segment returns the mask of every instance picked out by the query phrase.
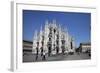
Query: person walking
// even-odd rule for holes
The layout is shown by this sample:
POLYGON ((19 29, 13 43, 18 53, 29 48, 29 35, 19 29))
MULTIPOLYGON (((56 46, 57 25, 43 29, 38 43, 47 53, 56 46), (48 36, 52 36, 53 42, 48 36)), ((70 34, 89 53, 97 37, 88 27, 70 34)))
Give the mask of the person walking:
POLYGON ((41 47, 41 56, 43 56, 43 47, 41 47))
POLYGON ((46 60, 46 54, 44 50, 42 60, 46 60))
POLYGON ((36 49, 36 61, 38 58, 38 46, 36 49))

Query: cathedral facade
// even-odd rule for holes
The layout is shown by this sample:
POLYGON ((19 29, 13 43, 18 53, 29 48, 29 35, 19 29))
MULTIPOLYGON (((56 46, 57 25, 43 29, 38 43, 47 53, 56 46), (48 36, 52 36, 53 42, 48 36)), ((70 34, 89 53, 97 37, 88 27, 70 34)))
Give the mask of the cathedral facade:
POLYGON ((71 35, 70 36, 67 30, 66 31, 67 27, 66 29, 62 28, 60 24, 57 24, 55 20, 54 19, 52 23, 50 23, 47 21, 46 20, 45 25, 43 29, 41 25, 41 27, 40 32, 36 32, 38 31, 36 30, 33 37, 33 44, 32 53, 34 54, 38 54, 36 53, 40 54, 44 54, 43 53, 50 55, 54 55, 62 53, 65 54, 70 52, 74 52, 75 48, 75 44, 74 39, 71 35))

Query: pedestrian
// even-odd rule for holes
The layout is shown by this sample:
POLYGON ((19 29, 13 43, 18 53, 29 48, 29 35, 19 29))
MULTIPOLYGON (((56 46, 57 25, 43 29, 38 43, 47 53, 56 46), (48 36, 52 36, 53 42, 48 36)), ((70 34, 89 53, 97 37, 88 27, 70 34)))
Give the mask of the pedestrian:
POLYGON ((41 56, 43 56, 43 47, 41 47, 41 56))
POLYGON ((36 49, 36 61, 38 58, 38 46, 36 49))
POLYGON ((46 53, 44 51, 43 54, 42 60, 46 60, 46 53))

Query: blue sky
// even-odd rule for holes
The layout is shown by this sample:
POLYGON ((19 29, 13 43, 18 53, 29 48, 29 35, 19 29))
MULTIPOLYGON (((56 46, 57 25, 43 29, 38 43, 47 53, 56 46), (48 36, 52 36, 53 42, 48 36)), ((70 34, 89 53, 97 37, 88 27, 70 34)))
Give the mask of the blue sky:
POLYGON ((47 20, 49 21, 47 22, 52 22, 54 18, 56 20, 59 25, 60 23, 62 27, 67 28, 68 31, 70 35, 74 37, 76 45, 76 46, 80 46, 78 45, 82 42, 90 42, 91 40, 90 36, 91 34, 91 15, 90 13, 86 13, 70 12, 64 12, 48 11, 43 11, 27 10, 23 10, 23 39, 26 40, 32 41, 35 29, 36 30, 39 32, 40 28, 40 26, 43 26, 44 27, 46 19, 47 20))

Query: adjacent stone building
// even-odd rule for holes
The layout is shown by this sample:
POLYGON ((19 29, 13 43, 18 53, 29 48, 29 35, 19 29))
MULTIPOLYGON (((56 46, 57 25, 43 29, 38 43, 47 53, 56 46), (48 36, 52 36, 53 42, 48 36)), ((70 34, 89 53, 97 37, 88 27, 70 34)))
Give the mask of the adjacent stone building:
POLYGON ((45 25, 42 29, 42 25, 40 31, 41 32, 37 32, 37 29, 35 32, 33 38, 33 44, 32 53, 34 54, 38 53, 39 54, 45 53, 49 55, 53 55, 63 53, 63 54, 71 52, 74 52, 75 48, 75 44, 74 39, 68 32, 66 27, 64 30, 64 27, 63 29, 59 23, 58 25, 54 19, 52 23, 50 23, 47 21, 46 20, 45 25))
POLYGON ((79 51, 84 53, 92 51, 91 50, 91 43, 89 42, 85 43, 80 43, 80 45, 78 49, 79 49, 79 51))
POLYGON ((32 52, 33 44, 33 42, 27 40, 23 40, 23 52, 32 52))

